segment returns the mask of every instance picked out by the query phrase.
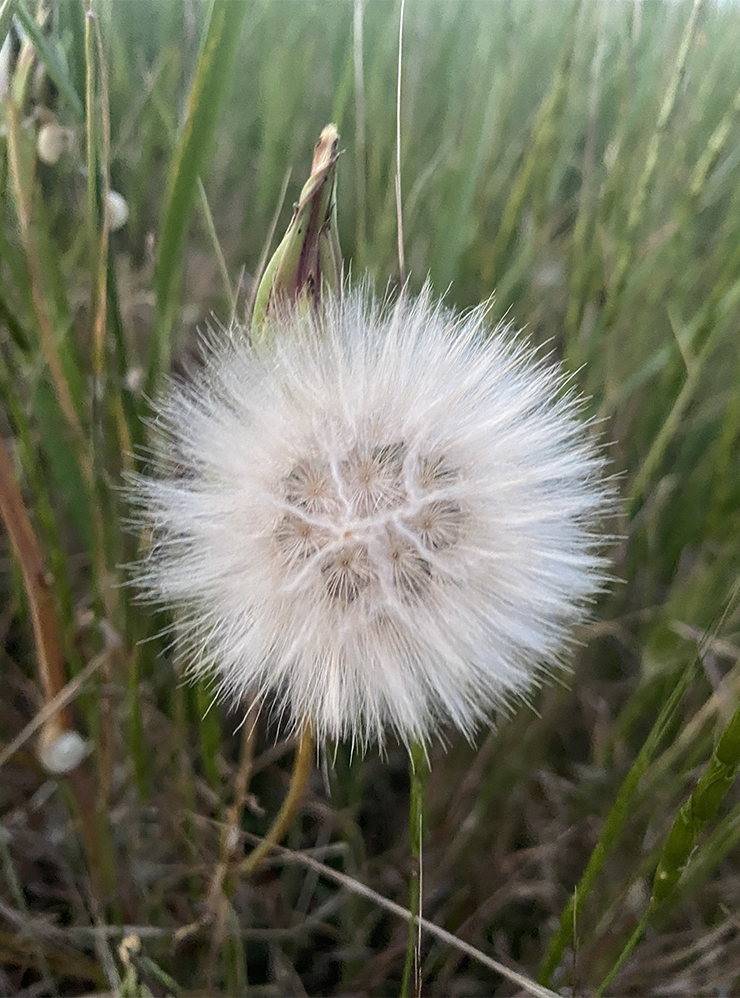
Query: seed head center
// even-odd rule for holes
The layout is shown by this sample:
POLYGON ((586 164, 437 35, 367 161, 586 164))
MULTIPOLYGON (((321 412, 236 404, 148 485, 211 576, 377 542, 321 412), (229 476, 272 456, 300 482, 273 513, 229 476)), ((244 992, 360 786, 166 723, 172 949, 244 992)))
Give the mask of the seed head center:
POLYGON ((347 608, 361 598, 379 601, 390 596, 405 603, 423 598, 434 583, 436 571, 429 557, 455 546, 468 515, 455 495, 461 475, 441 453, 412 458, 404 441, 364 449, 356 448, 334 465, 321 455, 296 463, 282 481, 282 514, 274 533, 287 581, 299 574, 304 586, 319 586, 328 602, 347 608))

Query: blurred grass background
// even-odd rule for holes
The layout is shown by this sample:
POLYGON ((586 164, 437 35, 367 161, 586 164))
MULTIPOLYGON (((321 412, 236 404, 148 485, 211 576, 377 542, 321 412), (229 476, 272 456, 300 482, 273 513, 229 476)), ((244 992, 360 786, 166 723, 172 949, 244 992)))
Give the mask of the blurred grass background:
MULTIPOLYGON (((284 231, 322 126, 335 120, 341 135, 338 200, 340 240, 354 280, 396 281, 395 110, 399 2, 346 2, 1 0, 0 22, 0 379, 2 431, 15 471, 1 481, 7 504, 17 483, 46 569, 34 584, 52 599, 66 680, 85 674, 71 707, 73 725, 89 740, 91 754, 68 778, 45 775, 28 740, 13 744, 56 688, 40 675, 23 561, 0 536, 0 995, 122 993, 193 995, 385 995, 399 992, 407 926, 383 909, 282 856, 246 882, 228 864, 267 829, 286 789, 293 745, 265 723, 252 736, 237 712, 212 706, 207 688, 180 686, 181 661, 160 634, 167 621, 134 603, 121 566, 136 557, 138 539, 126 530, 121 475, 140 459, 149 395, 190 349, 205 322, 245 316, 267 239, 284 231), (128 221, 109 235, 102 221, 109 187, 126 200, 128 221), (64 148, 53 163, 38 158, 42 129, 64 148)), ((592 994, 604 985, 630 935, 635 945, 608 994, 740 995, 740 797, 737 792, 740 613, 735 593, 740 555, 740 7, 735 3, 589 0, 407 0, 405 27, 401 154, 407 265, 417 290, 427 276, 452 305, 470 307, 495 292, 494 317, 510 316, 561 358, 602 423, 625 500, 612 589, 583 633, 571 677, 471 747, 457 737, 433 749, 424 858, 424 914, 479 949, 566 994, 592 994), (661 904, 650 904, 658 859, 669 872, 661 904)), ((317 771, 288 843, 404 905, 410 868, 407 758, 401 749, 352 760, 341 745, 324 781, 317 771)), ((446 945, 424 938, 422 964, 425 995, 512 995, 517 987, 446 945)))

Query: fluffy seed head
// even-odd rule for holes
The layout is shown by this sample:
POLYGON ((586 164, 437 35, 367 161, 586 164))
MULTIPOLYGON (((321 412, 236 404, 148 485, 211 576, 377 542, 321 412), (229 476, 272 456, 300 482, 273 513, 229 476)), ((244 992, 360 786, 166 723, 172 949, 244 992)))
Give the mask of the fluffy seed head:
POLYGON ((489 330, 484 306, 461 318, 432 303, 429 294, 389 305, 358 291, 314 314, 276 316, 263 343, 252 347, 241 327, 212 336, 205 348, 205 366, 161 400, 154 425, 156 475, 138 479, 133 493, 151 537, 149 555, 134 571, 146 596, 176 609, 177 625, 195 673, 211 672, 224 695, 268 700, 294 724, 309 720, 319 738, 381 741, 391 732, 405 741, 427 739, 449 722, 469 736, 497 710, 526 697, 544 674, 560 666, 573 627, 584 619, 588 601, 604 579, 595 528, 612 495, 602 476, 604 462, 579 418, 579 405, 558 370, 505 328, 489 330))

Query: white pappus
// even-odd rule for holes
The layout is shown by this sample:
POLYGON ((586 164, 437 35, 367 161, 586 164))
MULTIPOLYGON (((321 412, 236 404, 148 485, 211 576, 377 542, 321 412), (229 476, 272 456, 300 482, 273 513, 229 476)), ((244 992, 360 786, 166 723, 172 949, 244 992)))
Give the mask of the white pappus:
POLYGON ((489 328, 486 305, 461 316, 434 302, 426 289, 419 298, 380 302, 362 289, 325 303, 320 314, 278 314, 256 346, 241 327, 211 334, 203 346, 204 366, 187 379, 171 384, 153 419, 154 474, 138 478, 131 491, 141 524, 150 531, 149 551, 133 572, 145 597, 175 610, 177 631, 194 674, 213 674, 220 695, 269 703, 294 726, 309 722, 318 740, 348 738, 362 747, 392 734, 407 743, 427 740, 450 723, 470 737, 493 713, 529 696, 544 675, 562 668, 574 626, 587 619, 589 602, 606 580, 599 521, 613 504, 613 487, 604 477, 605 460, 581 417, 581 404, 555 363, 538 355, 507 327, 489 328))

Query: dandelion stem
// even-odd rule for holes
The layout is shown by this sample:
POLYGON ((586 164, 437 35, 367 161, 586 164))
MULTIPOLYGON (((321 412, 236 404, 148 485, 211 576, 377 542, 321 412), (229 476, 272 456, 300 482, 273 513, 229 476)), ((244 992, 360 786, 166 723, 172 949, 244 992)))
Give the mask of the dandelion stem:
POLYGON ((249 855, 241 866, 241 875, 249 876, 273 847, 281 841, 296 816, 306 782, 311 771, 315 742, 311 728, 307 723, 302 730, 296 753, 291 780, 286 797, 271 827, 260 844, 249 855))
POLYGON ((422 900, 422 845, 426 822, 426 785, 429 773, 429 765, 425 747, 419 741, 411 744, 409 756, 410 784, 410 815, 409 826, 411 843, 412 867, 409 891, 409 909, 413 917, 409 924, 409 929, 405 963, 400 994, 402 998, 408 998, 412 972, 414 976, 414 995, 421 996, 421 924, 419 920, 422 900))

